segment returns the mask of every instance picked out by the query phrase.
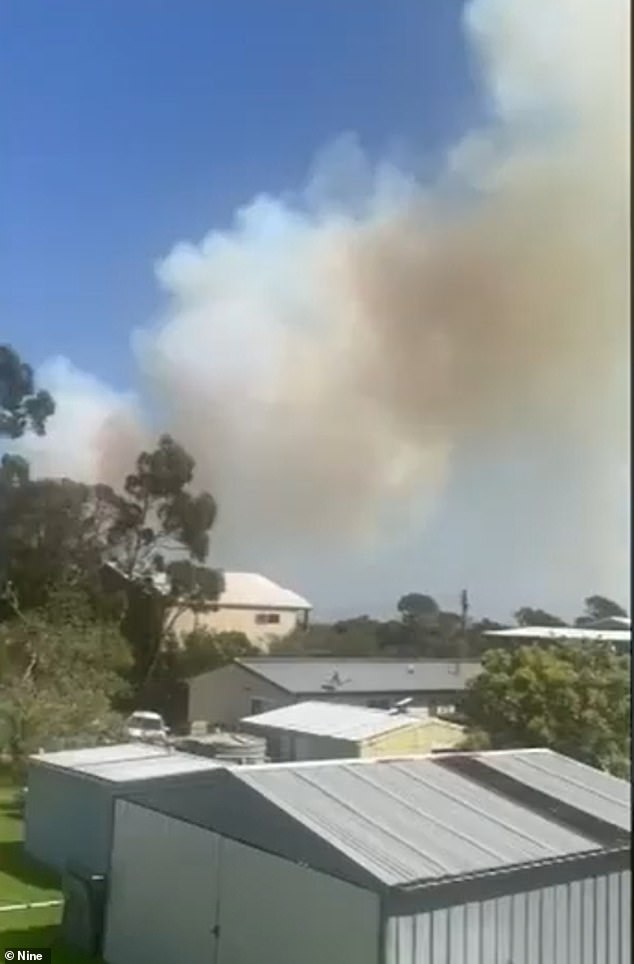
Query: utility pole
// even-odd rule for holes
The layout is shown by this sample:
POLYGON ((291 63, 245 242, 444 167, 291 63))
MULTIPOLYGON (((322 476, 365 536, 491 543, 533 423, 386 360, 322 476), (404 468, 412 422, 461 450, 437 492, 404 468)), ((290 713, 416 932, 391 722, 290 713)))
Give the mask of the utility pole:
POLYGON ((468 625, 469 602, 467 589, 462 589, 460 596, 461 628, 462 647, 464 655, 466 655, 468 651, 467 631, 468 625))
POLYGON ((466 635, 469 608, 468 593, 466 589, 463 589, 460 596, 460 602, 461 618, 463 635, 466 635))

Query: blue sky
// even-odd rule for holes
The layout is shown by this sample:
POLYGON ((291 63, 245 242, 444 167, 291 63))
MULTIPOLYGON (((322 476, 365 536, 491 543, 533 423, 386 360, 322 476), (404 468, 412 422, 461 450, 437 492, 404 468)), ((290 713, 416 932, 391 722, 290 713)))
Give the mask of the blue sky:
POLYGON ((2 335, 36 365, 58 352, 121 389, 136 379, 128 342, 130 329, 149 320, 160 307, 152 266, 182 237, 195 239, 228 221, 234 208, 261 191, 281 192, 301 183, 316 151, 343 131, 355 131, 372 157, 388 151, 430 159, 474 121, 478 108, 460 26, 462 3, 457 0, 372 0, 365 2, 274 0, 181 0, 177 4, 146 0, 6 0, 0 11, 0 204, 2 211, 0 262, 2 335))

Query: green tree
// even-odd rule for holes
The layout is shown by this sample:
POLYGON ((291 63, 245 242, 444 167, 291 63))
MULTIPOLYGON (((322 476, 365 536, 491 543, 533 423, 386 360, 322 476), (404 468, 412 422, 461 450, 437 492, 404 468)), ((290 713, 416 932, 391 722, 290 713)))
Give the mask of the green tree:
POLYGON ((519 627, 564 627, 566 624, 562 619, 539 608, 533 608, 526 606, 520 608, 515 612, 514 617, 519 627))
POLYGON ((0 437, 18 439, 28 430, 40 435, 44 435, 46 421, 55 412, 55 406, 51 396, 47 391, 35 389, 33 369, 22 360, 16 351, 7 345, 0 345, 0 437))
POLYGON ((217 598, 223 587, 222 575, 199 564, 207 557, 210 533, 218 512, 215 501, 207 491, 194 495, 189 487, 193 479, 195 464, 190 455, 168 435, 163 435, 154 452, 142 452, 137 459, 135 471, 126 478, 123 495, 108 493, 112 516, 107 533, 109 564, 106 568, 104 586, 124 593, 126 600, 122 629, 131 647, 134 663, 133 676, 135 693, 140 697, 156 669, 162 646, 173 628, 179 612, 186 608, 194 608, 217 598))
POLYGON ((201 673, 216 669, 228 664, 237 659, 260 655, 261 651, 251 644, 246 635, 241 632, 211 632, 207 630, 195 630, 182 638, 178 662, 180 674, 185 680, 201 673))
POLYGON ((402 596, 397 605, 397 610, 401 616, 401 623, 392 620, 385 623, 379 628, 377 634, 380 648, 395 656, 418 658, 449 659, 469 657, 470 648, 465 616, 454 612, 441 610, 437 603, 431 596, 418 593, 410 593, 402 596))
MULTIPOLYGON (((8 522, 5 528, 6 570, 22 613, 45 606, 51 594, 70 584, 83 591, 92 602, 96 621, 118 614, 133 656, 131 703, 141 692, 154 671, 161 648, 183 609, 200 607, 217 598, 223 587, 222 574, 199 564, 207 554, 209 534, 216 515, 216 505, 208 493, 193 494, 189 488, 194 469, 193 459, 171 438, 162 436, 155 452, 142 452, 137 460, 135 472, 127 477, 122 494, 105 485, 87 486, 65 479, 30 480, 26 471, 19 473, 13 464, 12 486, 5 488, 8 522)), ((6 597, 0 609, 0 618, 12 618, 13 610, 6 597)))
POLYGON ((493 649, 515 649, 519 644, 515 640, 507 638, 490 638, 487 633, 505 628, 501 623, 485 618, 470 623, 467 629, 467 639, 468 653, 471 658, 479 658, 486 652, 493 649))
POLYGON ((120 695, 125 685, 121 675, 129 665, 129 651, 116 625, 111 622, 96 623, 88 601, 82 594, 73 589, 62 589, 52 594, 46 606, 25 615, 17 610, 13 619, 0 625, 0 729, 4 734, 5 747, 15 764, 23 761, 26 755, 39 749, 56 749, 68 745, 85 745, 99 742, 118 731, 122 722, 112 710, 112 702, 120 695))
POLYGON ((615 617, 626 617, 627 613, 619 604, 605 597, 598 595, 595 595, 585 598, 585 607, 583 615, 576 619, 575 625, 579 627, 583 627, 598 621, 615 617))
POLYGON ((631 706, 629 657, 618 656, 607 647, 599 646, 586 647, 557 645, 546 647, 520 647, 512 651, 498 649, 484 653, 482 673, 468 684, 462 709, 470 730, 489 739, 492 748, 546 747, 617 775, 627 774, 629 766, 631 730, 630 722, 631 706))
MULTIPOLYGON (((39 436, 44 434, 47 419, 54 413, 55 405, 49 393, 35 388, 33 371, 9 345, 0 345, 0 439, 6 438, 16 440, 30 430, 39 436)), ((6 582, 7 549, 5 539, 8 517, 7 497, 13 486, 20 483, 28 473, 28 466, 24 459, 4 452, 0 460, 0 595, 4 593, 6 582)))
POLYGON ((382 624, 366 615, 339 621, 334 624, 313 624, 305 629, 298 628, 286 637, 271 644, 270 651, 271 655, 322 656, 355 657, 369 657, 381 655, 377 636, 377 632, 382 624))
POLYGON ((201 673, 222 667, 236 659, 262 654, 248 640, 244 634, 239 632, 224 632, 214 633, 204 630, 196 630, 179 639, 170 633, 165 639, 156 663, 154 672, 142 692, 136 697, 135 708, 153 710, 160 713, 172 729, 178 731, 186 725, 188 695, 187 680, 201 673))
POLYGON ((397 605, 397 610, 401 615, 403 622, 420 623, 435 625, 437 621, 440 610, 438 605, 434 599, 428 595, 417 593, 408 593, 400 598, 397 605))
POLYGON ((51 592, 72 582, 91 587, 95 600, 99 590, 99 569, 108 545, 108 529, 114 520, 114 511, 110 490, 100 486, 91 487, 65 479, 30 480, 24 475, 7 493, 7 524, 6 528, 7 576, 23 612, 46 604, 51 592))

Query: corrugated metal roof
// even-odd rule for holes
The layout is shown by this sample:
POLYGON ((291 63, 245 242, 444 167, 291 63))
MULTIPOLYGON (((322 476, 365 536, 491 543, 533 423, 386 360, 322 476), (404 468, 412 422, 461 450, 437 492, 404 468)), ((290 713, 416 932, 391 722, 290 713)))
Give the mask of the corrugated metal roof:
POLYGON ((388 886, 482 873, 515 865, 558 858, 599 849, 597 842, 569 829, 458 774, 446 770, 429 758, 360 762, 335 762, 305 766, 277 766, 246 768, 234 771, 233 775, 388 886))
POLYGON ((631 784, 598 770, 548 750, 533 750, 479 755, 486 765, 554 798, 629 832, 631 825, 631 784))
POLYGON ((80 768, 81 772, 88 776, 112 783, 121 783, 148 780, 165 777, 182 775, 199 772, 207 771, 218 768, 219 764, 209 758, 196 755, 175 751, 160 757, 151 757, 143 759, 122 761, 106 764, 88 764, 80 768))
POLYGON ((280 586, 271 580, 261 575, 255 573, 233 572, 223 572, 225 587, 218 600, 218 606, 262 608, 310 610, 312 606, 305 598, 290 590, 280 586))
POLYGON ((30 759, 35 762, 40 762, 64 768, 81 770, 87 765, 97 765, 139 760, 151 757, 162 757, 168 755, 168 750, 164 747, 141 743, 130 742, 122 744, 101 746, 46 753, 33 755, 30 759))
POLYGON ((631 629, 624 629, 600 630, 587 628, 569 627, 515 627, 510 629, 489 631, 484 634, 488 637, 542 639, 546 640, 559 641, 618 642, 623 643, 631 641, 631 629))
POLYGON ((181 774, 212 769, 220 765, 208 758, 141 743, 130 743, 113 746, 105 746, 37 755, 30 758, 34 762, 70 770, 109 782, 122 782, 181 774))
POLYGON ((381 710, 324 701, 305 701, 244 718, 241 722, 257 726, 352 741, 362 741, 381 734, 412 725, 424 725, 425 721, 402 714, 392 714, 381 710))
POLYGON ((356 659, 322 659, 262 657, 235 661, 284 690, 299 695, 369 693, 441 692, 462 690, 468 681, 481 672, 481 664, 478 660, 447 661, 436 660, 356 659))

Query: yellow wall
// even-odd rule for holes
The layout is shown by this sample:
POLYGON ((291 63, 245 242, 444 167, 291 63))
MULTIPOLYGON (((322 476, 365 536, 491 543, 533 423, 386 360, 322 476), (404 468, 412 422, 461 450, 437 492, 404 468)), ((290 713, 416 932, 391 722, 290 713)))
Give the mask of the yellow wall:
POLYGON ((428 753, 433 750, 450 749, 458 745, 464 738, 464 730, 460 726, 437 719, 426 720, 381 735, 363 743, 360 747, 360 756, 365 757, 380 757, 428 753))
POLYGON ((240 632, 245 634, 251 643, 266 651, 272 641, 285 637, 294 630, 303 614, 295 610, 269 610, 279 615, 280 621, 274 624, 260 624, 256 622, 256 616, 265 610, 243 607, 219 607, 217 611, 210 609, 200 612, 186 610, 175 619, 173 626, 176 635, 182 636, 196 629, 204 629, 214 632, 240 632))

